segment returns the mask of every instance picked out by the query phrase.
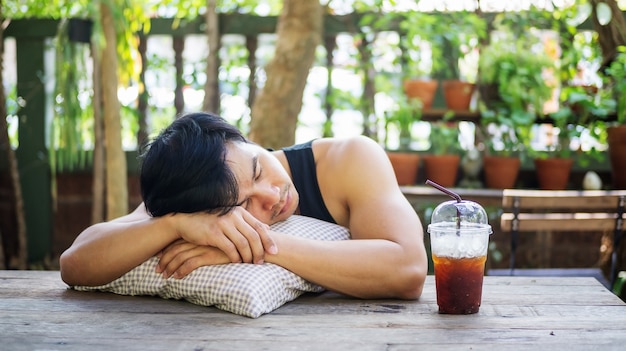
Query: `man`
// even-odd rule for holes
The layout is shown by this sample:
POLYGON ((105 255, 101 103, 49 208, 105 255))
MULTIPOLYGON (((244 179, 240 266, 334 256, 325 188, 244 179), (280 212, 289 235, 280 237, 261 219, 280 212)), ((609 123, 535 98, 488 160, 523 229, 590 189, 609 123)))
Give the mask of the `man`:
POLYGON ((237 129, 219 117, 205 113, 194 113, 177 119, 154 140, 143 157, 140 181, 144 202, 130 214, 108 222, 95 224, 82 232, 60 260, 62 278, 69 285, 99 285, 109 283, 156 254, 160 258, 158 271, 167 277, 181 278, 200 266, 238 262, 260 264, 267 262, 279 265, 312 282, 334 291, 361 298, 391 298, 414 299, 420 297, 427 270, 427 260, 423 240, 423 229, 418 216, 400 191, 386 153, 372 140, 362 136, 343 139, 325 138, 278 151, 269 151, 246 140, 237 129), (271 231, 268 225, 284 220, 294 213, 319 218, 349 228, 353 241, 315 241, 271 231))

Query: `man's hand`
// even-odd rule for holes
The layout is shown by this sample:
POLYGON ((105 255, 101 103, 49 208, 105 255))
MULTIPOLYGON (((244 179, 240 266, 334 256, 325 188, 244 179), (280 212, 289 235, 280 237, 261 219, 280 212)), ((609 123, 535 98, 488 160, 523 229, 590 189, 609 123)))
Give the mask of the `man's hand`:
POLYGON ((269 226, 258 220, 242 207, 236 207, 225 215, 202 213, 185 214, 181 213, 171 215, 170 219, 173 221, 173 228, 181 239, 193 244, 220 249, 232 263, 242 262, 247 263, 263 263, 265 251, 273 254, 277 252, 276 246, 269 234, 269 226))
POLYGON ((229 259, 224 252, 214 247, 196 245, 181 239, 171 244, 158 254, 159 262, 156 269, 157 273, 162 273, 164 278, 168 278, 172 276, 177 279, 181 279, 197 268, 204 266, 230 263, 229 259))

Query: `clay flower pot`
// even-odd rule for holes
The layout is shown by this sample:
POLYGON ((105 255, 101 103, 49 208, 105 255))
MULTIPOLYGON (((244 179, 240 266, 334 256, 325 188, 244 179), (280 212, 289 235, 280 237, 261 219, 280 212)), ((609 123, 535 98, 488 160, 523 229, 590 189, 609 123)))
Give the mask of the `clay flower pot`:
POLYGON ((460 160, 460 155, 423 155, 426 178, 445 187, 451 187, 455 186, 460 160))
POLYGON ((475 90, 476 84, 458 80, 444 80, 442 83, 442 87, 446 104, 449 109, 457 111, 465 111, 469 110, 471 100, 475 90))
POLYGON ((566 189, 568 183, 573 160, 568 158, 558 158, 539 159, 535 159, 534 162, 538 181, 540 189, 545 190, 562 190, 566 189))
POLYGON ((499 189, 509 189, 514 187, 516 182, 520 167, 521 160, 517 157, 495 156, 485 156, 483 160, 483 165, 486 188, 499 189))
POLYGON ((387 153, 393 168, 399 185, 416 185, 419 166, 419 154, 415 152, 408 152, 388 151, 387 153))
POLYGON ((431 108, 438 85, 438 80, 406 79, 403 84, 404 91, 408 99, 417 99, 421 101, 423 110, 427 110, 431 108))

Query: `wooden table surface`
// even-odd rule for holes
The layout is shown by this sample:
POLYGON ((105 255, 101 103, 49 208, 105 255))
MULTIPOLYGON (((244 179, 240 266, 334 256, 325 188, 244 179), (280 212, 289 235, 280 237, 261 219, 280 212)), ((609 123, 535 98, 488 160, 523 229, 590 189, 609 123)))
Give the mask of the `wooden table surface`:
POLYGON ((0 350, 188 350, 192 351, 215 350, 325 350, 487 350, 626 350, 626 304, 592 278, 563 278, 485 277, 482 307, 477 315, 441 315, 437 313, 434 278, 428 275, 422 298, 417 301, 385 300, 359 300, 328 292, 320 295, 305 295, 269 314, 253 319, 182 301, 164 300, 159 298, 118 296, 108 293, 80 292, 68 290, 57 272, 31 271, 0 271, 0 350))

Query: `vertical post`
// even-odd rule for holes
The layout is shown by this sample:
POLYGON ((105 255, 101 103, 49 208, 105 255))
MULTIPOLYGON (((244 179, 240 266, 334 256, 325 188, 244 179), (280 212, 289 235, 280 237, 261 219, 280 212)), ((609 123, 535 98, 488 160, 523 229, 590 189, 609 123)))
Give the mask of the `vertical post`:
POLYGON ((184 84, 183 73, 183 54, 185 42, 185 36, 173 36, 173 45, 175 61, 174 64, 176 77, 175 82, 176 80, 175 94, 174 103, 176 111, 176 117, 180 116, 183 112, 185 103, 184 101, 183 88, 184 84))
POLYGON ((246 47, 248 54, 247 64, 250 70, 249 79, 248 85, 249 85, 248 105, 251 109, 254 103, 256 96, 257 92, 256 71, 257 67, 256 60, 256 51, 258 47, 258 40, 257 36, 247 35, 246 38, 246 47))
POLYGON ((625 209, 625 196, 619 196, 618 199, 617 211, 616 222, 614 231, 613 246, 613 250, 611 256, 610 283, 611 290, 615 284, 618 275, 617 268, 618 252, 622 236, 623 226, 623 217, 625 209))
POLYGON ((513 199, 513 207, 512 209, 514 217, 511 223, 511 241, 510 264, 510 275, 514 275, 514 271, 516 263, 515 260, 516 251, 518 243, 519 225, 520 201, 522 200, 516 195, 513 199))
MULTIPOLYGON (((324 124, 323 133, 324 138, 333 136, 332 127, 332 116, 334 108, 331 100, 333 85, 332 79, 334 50, 336 47, 336 36, 324 37, 324 44, 326 51, 327 84, 324 97, 324 109, 326 116, 326 120, 324 124)), ((368 117, 364 112, 364 124, 367 125, 368 117)), ((367 131, 367 127, 363 128, 367 131)), ((365 79, 367 82, 367 75, 365 79)))
POLYGON ((27 226, 28 257, 30 262, 40 261, 51 252, 52 219, 51 210, 51 181, 46 144, 46 117, 45 113, 46 99, 43 78, 45 74, 44 70, 44 53, 45 47, 44 38, 35 38, 25 37, 16 41, 17 81, 17 95, 25 102, 18 112, 19 124, 19 145, 16 151, 24 199, 24 208, 27 226))

